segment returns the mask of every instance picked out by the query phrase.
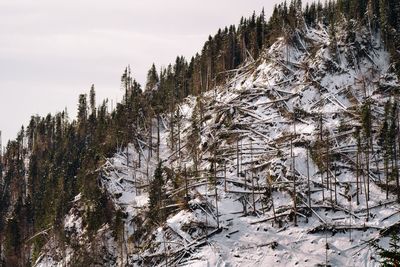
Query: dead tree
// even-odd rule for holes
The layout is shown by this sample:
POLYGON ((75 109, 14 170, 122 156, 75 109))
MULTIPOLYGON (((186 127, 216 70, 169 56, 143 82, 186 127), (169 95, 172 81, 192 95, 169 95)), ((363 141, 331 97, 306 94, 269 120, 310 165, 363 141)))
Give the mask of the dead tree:
POLYGON ((386 199, 388 199, 389 195, 389 179, 388 162, 388 155, 387 151, 385 151, 384 160, 385 175, 386 179, 386 199))
POLYGON ((396 138, 392 141, 394 141, 393 150, 394 148, 394 155, 395 169, 397 193, 397 199, 399 203, 400 201, 400 188, 399 169, 397 157, 397 148, 398 144, 400 147, 400 122, 399 109, 397 106, 396 101, 395 103, 395 107, 396 111, 394 115, 395 116, 393 124, 394 122, 396 131, 398 138, 398 142, 396 142, 396 138))
POLYGON ((236 150, 237 154, 236 152, 237 162, 236 167, 237 171, 237 175, 238 179, 240 176, 239 161, 239 135, 236 141, 236 150))
POLYGON ((216 211, 217 227, 219 230, 220 226, 219 217, 218 200, 217 180, 217 167, 215 153, 214 151, 214 178, 215 196, 215 201, 216 211))
POLYGON ((330 154, 329 147, 329 138, 327 135, 326 142, 326 177, 327 189, 329 190, 330 194, 330 201, 333 206, 333 199, 332 186, 330 176, 330 157, 329 152, 330 154))
MULTIPOLYGON (((366 176, 366 183, 367 189, 366 196, 368 202, 370 198, 370 196, 369 198, 370 192, 370 166, 369 162, 370 160, 370 156, 369 145, 367 144, 366 146, 365 157, 366 176)), ((368 143, 368 141, 366 142, 368 143)))
MULTIPOLYGON (((257 187, 259 191, 260 192, 261 192, 261 188, 259 182, 259 176, 257 173, 256 177, 257 187)), ((265 214, 263 202, 261 197, 260 196, 261 207, 261 209, 264 216, 265 214)), ((260 195, 260 193, 258 194, 260 195)))
POLYGON ((356 157, 356 197, 357 205, 361 204, 360 203, 359 198, 359 187, 360 173, 359 169, 360 171, 359 164, 359 151, 357 148, 356 157))
POLYGON ((253 209, 255 215, 256 213, 256 206, 255 201, 254 184, 254 170, 253 155, 253 151, 252 140, 250 144, 251 161, 251 168, 252 166, 251 174, 252 190, 252 195, 253 209))
POLYGON ((149 142, 148 149, 148 162, 149 160, 152 156, 153 140, 152 132, 153 132, 152 118, 150 116, 149 123, 149 138, 148 136, 149 141, 147 142, 149 142))
POLYGON ((184 167, 184 171, 185 187, 185 206, 188 207, 189 198, 188 185, 188 181, 187 172, 186 163, 184 167))
POLYGON ((272 189, 272 183, 273 185, 270 173, 270 171, 269 169, 267 177, 267 181, 266 181, 268 185, 270 198, 271 198, 271 203, 273 212, 274 220, 275 224, 277 221, 277 219, 275 209, 272 189))
POLYGON ((226 159, 224 162, 224 189, 226 193, 227 189, 227 182, 226 177, 227 179, 227 174, 226 159))
MULTIPOLYGON (((369 221, 369 207, 368 194, 367 189, 366 182, 365 180, 369 178, 367 177, 366 179, 363 171, 363 170, 362 168, 362 173, 364 188, 365 194, 366 206, 367 216, 366 221, 369 221)), ((362 159, 362 155, 361 153, 361 157, 362 159)))
MULTIPOLYGON (((322 114, 320 114, 319 117, 319 127, 320 125, 319 134, 319 139, 321 145, 323 142, 323 121, 322 114)), ((325 200, 325 189, 324 184, 323 171, 322 166, 320 170, 320 171, 322 187, 322 197, 323 203, 325 200)))
POLYGON ((307 178, 308 194, 308 205, 310 209, 311 212, 311 194, 310 181, 309 164, 309 146, 307 146, 306 151, 306 155, 307 159, 306 164, 307 162, 307 178))
POLYGON ((294 225, 297 226, 297 200, 296 184, 295 165, 295 158, 293 152, 293 140, 295 133, 296 135, 295 118, 295 113, 293 113, 293 130, 294 132, 292 133, 290 145, 290 151, 292 160, 291 171, 293 179, 293 199, 294 217, 294 225))
POLYGON ((338 204, 337 197, 337 180, 336 182, 337 178, 336 173, 336 169, 337 167, 335 162, 334 167, 334 186, 335 198, 335 202, 336 206, 338 204))
POLYGON ((157 154, 157 162, 160 162, 160 116, 157 112, 157 152, 156 150, 157 154))

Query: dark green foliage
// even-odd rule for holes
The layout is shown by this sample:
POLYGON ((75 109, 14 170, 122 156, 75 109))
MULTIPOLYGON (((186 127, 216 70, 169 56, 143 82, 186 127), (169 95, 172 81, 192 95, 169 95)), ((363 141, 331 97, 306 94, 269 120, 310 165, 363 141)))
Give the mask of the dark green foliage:
MULTIPOLYGON (((116 151, 118 142, 122 142, 127 139, 118 139, 119 133, 126 138, 126 112, 122 109, 117 110, 110 114, 105 103, 97 109, 95 105, 95 91, 93 85, 90 91, 90 115, 86 95, 79 96, 78 116, 76 121, 69 122, 67 113, 63 112, 41 118, 37 116, 32 117, 26 130, 21 130, 16 140, 8 143, 2 162, 4 169, 4 178, 0 181, 6 185, 1 187, 0 198, 0 233, 14 231, 20 229, 21 242, 28 239, 36 233, 53 226, 57 229, 61 229, 64 217, 71 208, 71 202, 78 193, 82 193, 82 201, 88 208, 83 219, 88 227, 88 235, 93 234, 105 223, 112 222, 113 205, 99 187, 99 173, 96 171, 102 163, 104 158, 109 157, 116 151), (11 205, 15 205, 17 199, 22 207, 16 213, 13 220, 4 221, 5 216, 11 205), (25 160, 28 155, 29 165, 25 167, 25 160)), ((29 250, 30 245, 34 245, 34 258, 46 241, 43 235, 39 235, 24 246, 20 243, 18 247, 29 250)), ((15 235, 0 235, 1 243, 15 245, 15 235)), ((0 255, 7 263, 12 255, 0 255)), ((26 259, 17 259, 20 264, 26 259)), ((30 255, 25 251, 20 251, 25 255, 30 255)))
POLYGON ((384 248, 380 246, 377 242, 373 242, 372 245, 375 249, 377 249, 378 253, 381 258, 380 262, 381 266, 388 267, 396 267, 400 265, 400 239, 399 237, 395 232, 391 237, 389 244, 389 248, 387 249, 384 248))
POLYGON ((152 224, 157 225, 165 220, 165 209, 163 210, 164 206, 165 194, 164 189, 163 168, 160 162, 155 171, 153 179, 150 184, 149 193, 149 206, 148 217, 152 224))
MULTIPOLYGON (((109 111, 107 100, 96 107, 96 94, 94 84, 90 89, 89 96, 81 94, 78 101, 78 117, 71 122, 66 111, 43 117, 33 115, 26 129, 22 128, 16 139, 9 142, 0 164, 0 261, 10 266, 23 265, 27 262, 20 254, 28 255, 33 244, 35 257, 47 240, 40 235, 27 243, 23 242, 36 233, 52 227, 61 228, 64 217, 71 208, 71 202, 77 194, 81 193, 85 208, 84 219, 89 235, 94 235, 99 228, 106 223, 114 225, 117 240, 121 237, 122 213, 118 211, 114 220, 113 205, 99 186, 99 169, 105 158, 110 157, 120 148, 132 142, 138 149, 140 145, 138 139, 145 140, 144 132, 155 118, 159 119, 163 112, 177 118, 171 121, 170 128, 178 127, 180 114, 176 107, 185 97, 191 94, 196 96, 225 82, 230 73, 248 60, 257 60, 261 56, 263 48, 270 46, 279 37, 284 37, 288 44, 295 43, 307 26, 325 25, 329 30, 331 41, 331 51, 334 56, 337 52, 335 26, 342 18, 346 18, 347 42, 356 42, 356 26, 369 26, 373 35, 381 32, 386 48, 391 55, 393 69, 400 74, 400 2, 396 0, 343 0, 308 3, 303 11, 301 0, 293 0, 275 6, 271 18, 267 21, 263 12, 259 15, 253 14, 248 18, 242 18, 238 26, 232 25, 218 30, 216 34, 208 38, 200 52, 188 60, 181 56, 177 57, 174 63, 157 71, 155 64, 150 67, 144 93, 138 82, 133 79, 130 67, 125 68, 121 77, 121 83, 124 94, 123 102, 117 104, 115 110, 109 111), (6 220, 6 214, 14 215, 6 220)), ((398 168, 392 163, 396 161, 397 115, 397 106, 388 102, 379 142, 384 152, 386 165, 392 162, 390 176, 398 180, 398 168)), ((168 202, 165 193, 164 169, 159 165, 150 184, 149 217, 153 226, 165 221, 168 213, 164 206, 168 202)), ((187 136, 187 149, 197 167, 200 160, 202 103, 199 97, 193 114, 191 129, 187 136)), ((368 139, 372 136, 371 110, 369 102, 361 109, 362 127, 356 136, 361 147, 361 133, 368 139)), ((314 159, 324 169, 325 158, 319 156, 323 151, 314 150, 314 159)), ((171 143, 176 143, 177 129, 171 131, 171 143)), ((324 141, 321 136, 315 147, 324 148, 324 141)), ((169 179, 182 183, 182 179, 168 174, 169 179)))
POLYGON ((196 172, 197 170, 200 159, 200 155, 201 133, 201 109, 202 101, 200 97, 198 97, 196 101, 196 104, 192 113, 191 124, 191 130, 188 136, 187 137, 187 141, 188 151, 193 161, 195 169, 196 172))

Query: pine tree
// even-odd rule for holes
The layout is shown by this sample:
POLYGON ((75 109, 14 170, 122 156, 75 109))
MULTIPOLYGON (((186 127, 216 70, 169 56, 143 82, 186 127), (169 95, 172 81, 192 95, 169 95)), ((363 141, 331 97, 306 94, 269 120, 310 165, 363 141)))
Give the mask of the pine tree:
POLYGON ((158 83, 159 81, 159 77, 154 63, 153 63, 149 71, 148 70, 147 79, 145 90, 150 90, 155 89, 155 87, 158 83))
POLYGON ((187 138, 187 141, 188 151, 192 158, 194 165, 195 170, 197 173, 200 159, 200 150, 199 152, 201 141, 201 134, 200 136, 201 130, 201 121, 200 116, 201 110, 201 100, 199 96, 196 100, 196 104, 192 113, 191 122, 191 131, 187 138))
POLYGON ((96 96, 95 89, 94 85, 92 85, 90 91, 89 100, 90 98, 90 106, 91 114, 92 116, 96 116, 96 96))
POLYGON ((164 220, 165 217, 164 212, 161 211, 163 207, 164 195, 164 191, 163 187, 164 185, 162 164, 160 162, 154 173, 154 176, 150 184, 149 193, 149 206, 148 217, 152 223, 156 225, 164 220))
POLYGON ((86 130, 87 116, 88 107, 87 104, 87 98, 86 94, 82 94, 79 96, 78 113, 78 131, 81 136, 83 136, 84 135, 86 130))

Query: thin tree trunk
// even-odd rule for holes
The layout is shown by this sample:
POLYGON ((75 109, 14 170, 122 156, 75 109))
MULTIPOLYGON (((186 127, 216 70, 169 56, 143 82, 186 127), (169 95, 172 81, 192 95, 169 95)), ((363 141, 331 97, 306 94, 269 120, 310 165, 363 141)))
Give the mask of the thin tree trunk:
POLYGON ((240 175, 239 162, 239 136, 236 143, 236 144, 237 164, 236 169, 237 167, 237 176, 239 179, 240 175))
POLYGON ((157 114, 157 162, 160 162, 160 116, 161 115, 157 114))
POLYGON ((148 161, 151 157, 152 155, 152 145, 153 147, 152 140, 152 129, 153 131, 152 126, 152 121, 150 117, 149 135, 149 139, 148 154, 148 161))
POLYGON ((269 169, 267 179, 267 183, 269 186, 269 190, 271 201, 273 213, 274 218, 274 222, 277 223, 277 221, 275 209, 272 191, 272 180, 270 176, 270 171, 269 169))
MULTIPOLYGON (((322 145, 323 137, 323 126, 322 124, 323 122, 321 113, 319 116, 320 124, 320 131, 319 136, 320 142, 322 145)), ((324 203, 325 200, 325 191, 323 175, 322 167, 320 171, 321 176, 322 190, 322 197, 324 203)))
POLYGON ((226 193, 227 189, 227 179, 226 181, 227 176, 226 161, 224 161, 224 189, 226 193))
POLYGON ((183 118, 181 118, 179 106, 178 107, 178 126, 177 124, 178 128, 178 152, 179 164, 179 168, 181 168, 181 157, 182 159, 181 150, 181 119, 183 118))
POLYGON ((311 213, 311 196, 310 181, 309 164, 309 149, 308 145, 306 150, 307 162, 307 176, 308 192, 308 202, 310 210, 311 213))
POLYGON ((365 176, 362 170, 362 174, 364 186, 365 195, 366 203, 367 216, 366 221, 369 221, 369 205, 367 189, 366 183, 365 179, 366 180, 365 176))
POLYGON ((327 189, 329 190, 330 194, 330 201, 333 206, 333 199, 332 186, 329 173, 330 167, 329 147, 329 142, 327 137, 326 144, 326 171, 327 189))
POLYGON ((295 159, 293 153, 293 133, 292 135, 290 145, 290 151, 292 162, 291 166, 291 170, 293 182, 293 197, 292 195, 293 200, 294 218, 294 225, 297 226, 297 211, 296 194, 297 194, 296 189, 296 185, 295 166, 295 159))
POLYGON ((369 201, 370 197, 369 198, 370 190, 370 177, 369 160, 369 145, 367 145, 365 157, 366 165, 365 165, 367 173, 366 175, 367 177, 366 176, 367 192, 367 201, 369 201))
POLYGON ((252 193, 253 209, 255 215, 256 213, 255 196, 254 189, 254 171, 253 154, 253 145, 252 140, 250 144, 251 161, 251 166, 252 168, 251 173, 252 189, 252 193))
POLYGON ((397 156, 397 146, 396 141, 394 141, 395 143, 393 147, 394 147, 394 155, 395 171, 396 181, 397 193, 397 197, 399 203, 400 201, 400 193, 399 176, 397 156))
POLYGON ((294 110, 293 115, 293 130, 294 136, 292 136, 291 141, 291 146, 292 164, 293 183, 294 189, 293 197, 294 207, 294 225, 297 226, 297 199, 296 184, 295 165, 295 157, 293 153, 293 137, 296 136, 296 114, 294 110))
MULTIPOLYGON (((399 168, 397 158, 397 145, 399 145, 400 147, 400 119, 399 112, 399 108, 397 105, 396 113, 397 121, 396 119, 397 138, 398 136, 396 145, 396 139, 395 137, 394 143, 394 147, 395 151, 394 151, 396 171, 395 170, 396 178, 397 194, 398 202, 400 202, 400 191, 399 172, 399 168)), ((397 98, 397 102, 398 104, 398 100, 397 98)))
POLYGON ((386 152, 385 151, 384 161, 385 169, 386 185, 386 199, 388 199, 389 191, 389 180, 388 163, 388 156, 386 152))
POLYGON ((219 215, 218 202, 218 198, 217 181, 217 167, 215 153, 214 151, 214 174, 215 190, 215 194, 216 210, 217 226, 217 228, 220 228, 219 215))
MULTIPOLYGON (((261 206, 262 212, 264 216, 265 214, 264 207, 262 199, 261 195, 260 197, 261 194, 259 192, 259 194, 261 206)), ((257 179, 256 179, 258 191, 262 191, 261 190, 259 182, 259 177, 257 174, 257 179)))
POLYGON ((126 163, 127 167, 129 167, 129 143, 127 143, 126 152, 126 160, 127 158, 126 163))
POLYGON ((188 189, 188 185, 187 172, 186 165, 185 163, 184 170, 185 186, 185 206, 188 207, 189 195, 188 189))
POLYGON ((337 199, 337 183, 336 178, 337 180, 336 173, 336 163, 334 166, 334 175, 335 173, 334 178, 334 184, 335 198, 335 202, 336 206, 338 204, 337 199))
POLYGON ((142 151, 141 146, 141 145, 138 141, 139 150, 141 151, 138 151, 138 168, 141 168, 141 164, 142 162, 141 157, 142 159, 142 154, 141 149, 142 151))
POLYGON ((356 197, 357 205, 359 205, 360 204, 359 199, 359 173, 360 175, 359 170, 359 153, 357 149, 356 156, 356 197))

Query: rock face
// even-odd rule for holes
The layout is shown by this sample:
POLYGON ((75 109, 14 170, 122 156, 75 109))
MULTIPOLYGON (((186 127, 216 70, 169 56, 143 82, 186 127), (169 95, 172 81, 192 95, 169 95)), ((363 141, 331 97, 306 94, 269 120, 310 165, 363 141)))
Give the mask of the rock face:
POLYGON ((399 85, 396 76, 391 72, 389 55, 385 51, 379 36, 372 35, 364 28, 351 39, 338 23, 334 41, 323 26, 300 30, 279 39, 256 61, 248 60, 225 85, 213 89, 198 97, 189 97, 176 107, 180 116, 162 115, 159 121, 154 120, 153 134, 154 140, 160 139, 159 153, 149 151, 146 141, 141 140, 139 147, 132 144, 109 159, 102 168, 100 180, 102 188, 107 192, 120 215, 120 225, 116 228, 105 224, 91 241, 85 237, 86 226, 81 224, 80 213, 86 209, 77 196, 75 206, 64 220, 64 226, 73 241, 67 248, 56 247, 57 241, 51 238, 38 261, 37 266, 72 264, 81 255, 90 255, 97 258, 98 265, 117 266, 295 266, 311 266, 327 264, 334 266, 377 266, 376 253, 368 244, 372 240, 386 244, 388 239, 386 229, 396 224, 400 217, 396 196, 389 192, 387 198, 385 187, 395 187, 395 180, 386 181, 385 166, 379 136, 385 117, 385 103, 392 101, 391 92, 399 85), (84 244, 85 250, 75 250, 73 243, 84 244), (154 173, 158 167, 161 174, 158 184, 154 173))

